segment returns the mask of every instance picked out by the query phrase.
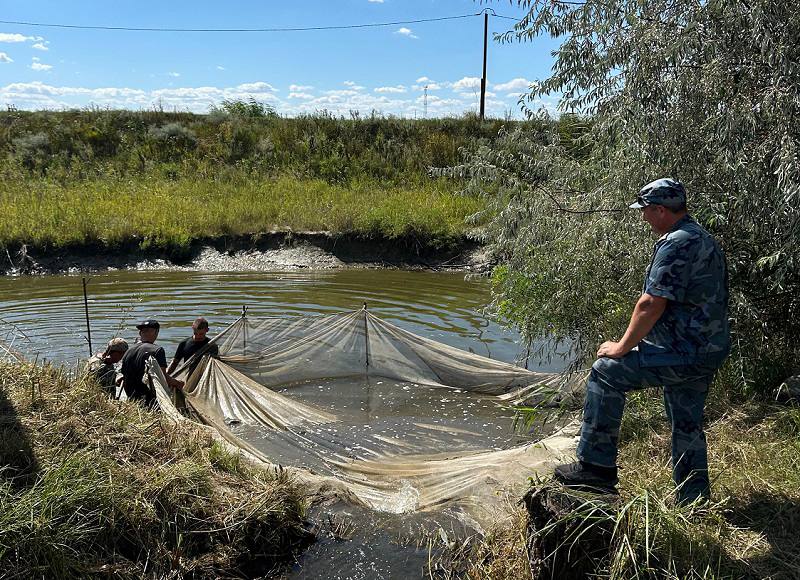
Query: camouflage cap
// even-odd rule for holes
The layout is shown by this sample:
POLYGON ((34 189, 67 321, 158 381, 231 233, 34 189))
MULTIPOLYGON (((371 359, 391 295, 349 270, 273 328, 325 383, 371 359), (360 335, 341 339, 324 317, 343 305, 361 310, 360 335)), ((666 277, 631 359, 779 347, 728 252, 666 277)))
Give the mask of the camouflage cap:
POLYGON ((128 349, 128 343, 122 338, 118 337, 112 339, 108 342, 106 351, 110 353, 111 352, 126 352, 128 349))
POLYGON ((628 207, 638 209, 651 205, 660 205, 672 208, 676 208, 685 205, 686 201, 686 195, 684 187, 680 182, 667 178, 663 178, 654 181, 646 185, 639 191, 636 201, 628 207))

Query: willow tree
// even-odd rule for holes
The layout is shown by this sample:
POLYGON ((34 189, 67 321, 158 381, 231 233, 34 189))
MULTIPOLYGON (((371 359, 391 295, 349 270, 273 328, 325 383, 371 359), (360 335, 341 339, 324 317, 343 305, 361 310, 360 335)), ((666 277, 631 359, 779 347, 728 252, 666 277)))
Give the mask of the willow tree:
POLYGON ((729 261, 735 353, 732 359, 745 383, 766 388, 800 365, 800 196, 798 158, 800 127, 800 8, 782 0, 637 0, 572 2, 539 0, 518 0, 528 13, 500 42, 528 41, 546 33, 561 40, 550 77, 536 82, 522 103, 529 116, 548 117, 534 105, 544 96, 558 96, 561 120, 502 133, 495 146, 481 148, 451 172, 470 177, 468 190, 489 198, 483 236, 501 260, 494 273, 495 304, 500 314, 531 338, 569 339, 574 355, 587 357, 600 340, 620 335, 641 284, 653 240, 636 212, 623 210, 642 184, 664 175, 682 180, 688 189, 690 212, 720 239, 729 261))

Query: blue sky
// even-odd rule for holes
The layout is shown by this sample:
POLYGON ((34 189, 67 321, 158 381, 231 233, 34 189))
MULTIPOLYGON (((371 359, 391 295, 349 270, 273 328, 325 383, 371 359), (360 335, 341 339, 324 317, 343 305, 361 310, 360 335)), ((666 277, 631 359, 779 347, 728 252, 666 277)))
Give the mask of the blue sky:
MULTIPOLYGON (((455 20, 347 30, 258 33, 186 33, 63 29, 0 24, 0 106, 13 105, 21 109, 57 109, 93 105, 116 108, 145 109, 160 105, 165 108, 203 112, 226 98, 252 98, 272 104, 280 114, 293 115, 325 109, 341 115, 354 111, 423 117, 423 86, 428 85, 428 116, 456 115, 478 109, 481 70, 483 18, 477 16, 455 20)), ((285 2, 217 2, 174 0, 169 2, 145 0, 134 2, 29 0, 25 2, 4 2, 0 20, 102 26, 190 28, 268 28, 346 25, 434 18, 473 14, 488 6, 503 16, 519 17, 523 14, 516 2, 475 2, 471 0, 356 0, 285 2)), ((520 116, 518 100, 531 81, 548 76, 557 42, 545 36, 531 43, 501 44, 491 41, 491 33, 511 29, 514 21, 490 17, 487 114, 520 116)), ((540 104, 553 109, 552 99, 540 104)))

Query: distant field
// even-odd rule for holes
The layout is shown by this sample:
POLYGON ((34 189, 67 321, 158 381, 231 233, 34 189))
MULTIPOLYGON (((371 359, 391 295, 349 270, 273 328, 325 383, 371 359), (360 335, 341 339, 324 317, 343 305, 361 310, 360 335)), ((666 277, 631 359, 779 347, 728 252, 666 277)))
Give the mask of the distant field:
POLYGON ((414 238, 428 246, 445 246, 462 237, 466 229, 464 218, 482 208, 482 201, 458 195, 452 183, 431 180, 420 185, 384 187, 374 180, 352 181, 346 185, 331 184, 321 180, 280 177, 273 179, 242 178, 225 181, 181 179, 171 180, 160 177, 133 176, 127 179, 94 179, 61 184, 51 180, 7 181, 0 190, 0 245, 29 244, 41 248, 100 242, 110 247, 138 238, 141 247, 181 248, 200 237, 246 234, 277 229, 320 230, 386 238, 414 238))

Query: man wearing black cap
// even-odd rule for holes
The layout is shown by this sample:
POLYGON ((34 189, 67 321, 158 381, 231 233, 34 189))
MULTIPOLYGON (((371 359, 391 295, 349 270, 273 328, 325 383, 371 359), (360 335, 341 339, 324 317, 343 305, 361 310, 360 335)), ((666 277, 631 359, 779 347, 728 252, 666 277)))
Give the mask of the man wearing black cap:
POLYGON ((160 325, 158 321, 153 319, 147 319, 136 325, 139 332, 140 342, 129 348, 122 359, 123 388, 129 400, 142 400, 147 406, 153 406, 156 398, 154 390, 144 380, 147 359, 152 356, 164 372, 170 387, 177 389, 183 388, 183 382, 175 379, 166 373, 166 356, 163 347, 157 346, 154 343, 158 336, 160 325))
POLYGON ((645 186, 630 207, 641 210, 643 219, 659 237, 655 246, 642 291, 624 336, 618 341, 606 341, 600 346, 588 380, 580 442, 577 449, 578 462, 557 466, 554 476, 566 486, 614 493, 617 482, 617 445, 626 392, 647 387, 663 387, 666 409, 672 428, 672 463, 678 503, 684 504, 710 496, 706 442, 703 428, 704 405, 710 382, 730 350, 730 343, 727 314, 728 300, 727 272, 724 255, 714 238, 687 214, 684 185, 670 179, 659 179, 645 186))

